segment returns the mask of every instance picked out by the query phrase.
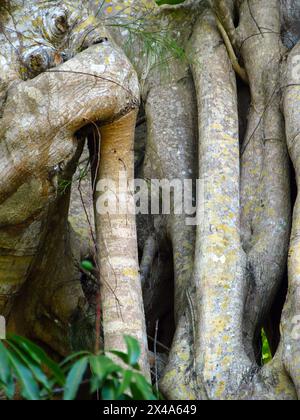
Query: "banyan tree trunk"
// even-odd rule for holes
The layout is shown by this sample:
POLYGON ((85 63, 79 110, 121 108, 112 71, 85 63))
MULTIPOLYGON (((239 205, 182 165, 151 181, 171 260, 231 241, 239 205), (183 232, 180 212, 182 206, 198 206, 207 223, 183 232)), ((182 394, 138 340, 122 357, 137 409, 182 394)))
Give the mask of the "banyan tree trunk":
MULTIPOLYGON (((135 337, 141 345, 142 355, 140 363, 144 372, 148 374, 147 336, 146 331, 137 249, 137 235, 133 200, 134 188, 134 158, 133 151, 136 120, 137 112, 132 110, 129 114, 114 122, 100 128, 101 135, 100 164, 96 180, 104 185, 106 180, 109 180, 108 189, 114 182, 118 190, 108 192, 111 196, 111 200, 115 202, 117 194, 116 214, 105 213, 96 201, 96 209, 95 216, 97 231, 97 242, 99 258, 102 312, 105 349, 110 350, 114 349, 126 350, 124 335, 135 337)), ((101 186, 95 187, 98 191, 101 186)))

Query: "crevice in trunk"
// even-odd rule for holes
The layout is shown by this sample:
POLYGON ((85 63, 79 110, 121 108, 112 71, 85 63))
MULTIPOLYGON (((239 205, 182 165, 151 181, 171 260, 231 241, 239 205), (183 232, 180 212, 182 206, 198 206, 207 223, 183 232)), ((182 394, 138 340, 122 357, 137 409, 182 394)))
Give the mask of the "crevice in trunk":
POLYGON ((251 95, 249 86, 245 83, 238 77, 236 77, 237 84, 238 104, 239 129, 239 135, 240 147, 243 144, 245 137, 247 129, 248 120, 249 112, 251 104, 251 95))
MULTIPOLYGON (((149 337, 149 349, 154 352, 156 322, 159 321, 158 328, 158 333, 157 340, 166 347, 170 349, 175 330, 174 307, 174 264, 173 259, 172 246, 170 241, 164 241, 160 243, 158 252, 153 264, 149 279, 146 283, 143 290, 147 328, 147 333, 149 337)), ((158 345, 157 347, 161 353, 167 350, 158 345)))

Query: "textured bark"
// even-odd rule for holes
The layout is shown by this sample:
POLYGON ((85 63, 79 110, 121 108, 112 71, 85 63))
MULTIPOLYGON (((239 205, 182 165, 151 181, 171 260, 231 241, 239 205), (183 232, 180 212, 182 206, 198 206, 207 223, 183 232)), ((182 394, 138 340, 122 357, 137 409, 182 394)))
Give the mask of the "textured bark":
MULTIPOLYGON (((242 166, 241 181, 242 237, 244 250, 247 254, 248 290, 245 318, 246 346, 253 349, 253 343, 269 310, 275 295, 283 279, 290 231, 290 203, 289 170, 283 119, 280 109, 281 92, 279 87, 280 65, 284 51, 280 39, 280 10, 278 1, 252 1, 249 6, 246 1, 241 8, 239 32, 241 51, 250 82, 251 98, 251 107, 248 119, 248 128, 241 151, 242 155, 241 162, 242 166), (256 52, 259 47, 260 51, 259 57, 256 52)), ((249 355, 255 359, 255 355, 249 355)))
MULTIPOLYGON (((283 332, 284 354, 284 364, 292 379, 295 385, 299 399, 300 393, 300 357, 299 334, 299 318, 300 288, 299 245, 299 225, 300 221, 299 216, 299 196, 298 194, 294 210, 293 223, 289 255, 289 289, 287 302, 283 317, 283 321, 282 328, 283 332)), ((284 91, 284 109, 286 124, 287 141, 289 152, 295 168, 297 184, 299 187, 299 138, 300 132, 299 107, 300 77, 299 65, 300 49, 300 44, 296 45, 289 55, 283 80, 282 87, 284 91)))
POLYGON ((199 131, 199 176, 204 182, 203 212, 197 232, 195 269, 197 321, 196 326, 196 368, 204 386, 208 399, 218 399, 228 397, 236 392, 244 378, 251 372, 251 364, 244 355, 242 340, 243 307, 245 295, 244 281, 245 259, 240 240, 239 203, 239 149, 236 82, 226 50, 223 45, 212 14, 209 12, 204 14, 196 25, 191 43, 198 61, 192 66, 198 99, 199 131))
POLYGON ((132 210, 134 167, 133 143, 136 119, 136 110, 115 122, 101 127, 101 149, 100 166, 97 181, 108 179, 119 185, 120 172, 124 174, 124 185, 120 186, 118 197, 122 197, 125 207, 120 214, 100 214, 96 211, 95 216, 97 231, 97 240, 99 259, 102 308, 103 314, 104 343, 107 350, 127 350, 123 338, 124 334, 134 337, 140 342, 142 353, 141 366, 145 374, 148 375, 148 369, 147 340, 137 251, 137 243, 135 215, 129 212, 132 210))
MULTIPOLYGON (((1 313, 8 316, 16 294, 20 293, 23 283, 28 282, 13 314, 11 325, 15 330, 22 331, 42 340, 62 355, 72 350, 73 328, 77 321, 88 316, 87 303, 81 287, 78 270, 79 256, 72 256, 67 225, 69 195, 60 200, 56 198, 58 191, 57 175, 67 179, 69 164, 80 156, 76 134, 84 126, 96 122, 100 125, 108 121, 114 121, 138 106, 139 96, 136 74, 126 57, 114 43, 107 40, 107 35, 81 3, 72 6, 64 16, 64 24, 72 28, 64 39, 59 25, 61 39, 55 31, 57 24, 61 25, 61 3, 37 5, 29 4, 26 10, 21 3, 8 2, 3 10, 13 14, 14 19, 8 21, 13 27, 11 33, 6 27, 1 36, 2 47, 1 76, 6 86, 10 83, 2 109, 1 128, 1 184, 0 188, 1 210, 1 313), (41 33, 32 33, 32 27, 36 28, 34 19, 42 19, 45 31, 49 29, 47 41, 51 41, 54 52, 59 42, 60 57, 57 62, 58 66, 53 69, 52 50, 41 47, 33 48, 25 34, 30 33, 30 42, 40 46, 40 39, 33 39, 41 33), (30 65, 44 59, 38 75, 30 65), (24 38, 19 39, 14 31, 22 29, 24 38), (8 66, 18 69, 19 73, 8 72, 8 66), (19 316, 26 305, 25 318, 19 316), (84 51, 71 58, 79 49, 84 51), (27 303, 22 301, 24 296, 28 297, 27 303), (13 75, 16 79, 7 81, 13 75), (86 49, 93 43, 98 44, 86 49), (18 52, 15 56, 11 50, 18 52)), ((142 310, 138 319, 144 323, 142 310)), ((145 335, 141 341, 145 344, 145 335)))
MULTIPOLYGON (((194 150, 196 146, 194 130, 196 123, 194 90, 190 80, 190 75, 180 68, 180 63, 174 63, 173 79, 172 83, 152 88, 147 96, 146 113, 148 120, 148 134, 145 167, 145 178, 174 180, 175 179, 183 181, 187 178, 194 177, 196 164, 195 166, 194 150), (159 109, 164 109, 164 113, 160 114, 159 109), (176 127, 180 121, 180 130, 176 127), (169 97, 171 90, 173 98, 169 97)), ((173 255, 175 292, 174 301, 175 317, 178 323, 177 330, 173 341, 172 352, 163 383, 161 387, 166 396, 171 392, 179 397, 183 391, 186 398, 191 399, 190 383, 191 363, 191 348, 192 342, 191 337, 193 325, 187 309, 189 304, 189 291, 192 287, 192 280, 195 233, 194 226, 186 226, 186 215, 174 215, 174 209, 171 209, 171 214, 163 217, 157 216, 155 223, 160 236, 163 229, 171 242, 173 255)))

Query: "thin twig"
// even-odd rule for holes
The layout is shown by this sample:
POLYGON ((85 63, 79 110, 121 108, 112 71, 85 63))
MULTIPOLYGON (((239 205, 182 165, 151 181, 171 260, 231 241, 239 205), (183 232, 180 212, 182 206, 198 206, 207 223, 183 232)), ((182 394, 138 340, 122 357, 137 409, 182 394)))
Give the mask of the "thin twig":
MULTIPOLYGON (((163 349, 168 352, 170 352, 170 348, 166 346, 162 343, 160 341, 156 340, 157 345, 161 347, 163 349)), ((149 335, 148 334, 148 339, 153 342, 155 341, 155 339, 149 335)))

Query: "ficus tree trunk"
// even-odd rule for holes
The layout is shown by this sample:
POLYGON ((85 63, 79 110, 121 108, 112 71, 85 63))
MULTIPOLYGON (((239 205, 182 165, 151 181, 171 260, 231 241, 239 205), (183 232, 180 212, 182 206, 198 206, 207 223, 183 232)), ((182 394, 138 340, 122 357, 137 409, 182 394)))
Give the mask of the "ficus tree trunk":
POLYGON ((40 342, 61 356, 81 348, 124 350, 123 335, 130 335, 138 339, 142 352, 141 365, 146 376, 151 366, 152 382, 158 382, 164 397, 171 399, 260 399, 297 400, 300 396, 300 373, 299 198, 297 194, 300 164, 299 160, 300 4, 299 0, 186 0, 179 5, 158 7, 153 0, 77 1, 51 1, 45 2, 9 0, 0 2, 0 313, 6 316, 10 329, 40 342), (151 180, 174 182, 197 181, 201 187, 193 197, 198 206, 196 224, 187 223, 189 214, 177 214, 173 203, 169 214, 134 214, 134 178, 143 178, 151 191, 151 180), (268 336, 273 358, 267 365, 262 362, 262 329, 268 336), (90 258, 94 268, 88 272, 82 261, 90 258), (104 206, 107 201, 116 205, 115 213, 104 206))
POLYGON ((144 372, 148 372, 148 365, 147 352, 148 348, 141 287, 137 249, 137 237, 135 215, 132 210, 133 205, 134 156, 133 151, 136 120, 136 110, 131 112, 115 122, 101 127, 101 140, 99 172, 96 180, 100 182, 107 180, 115 183, 119 190, 110 194, 118 194, 117 210, 116 214, 104 213, 97 202, 95 216, 97 232, 97 243, 99 256, 100 290, 102 304, 104 340, 105 346, 107 350, 117 349, 125 351, 124 334, 137 338, 141 344, 142 356, 140 362, 144 372), (124 177, 119 187, 119 180, 121 173, 124 177))

